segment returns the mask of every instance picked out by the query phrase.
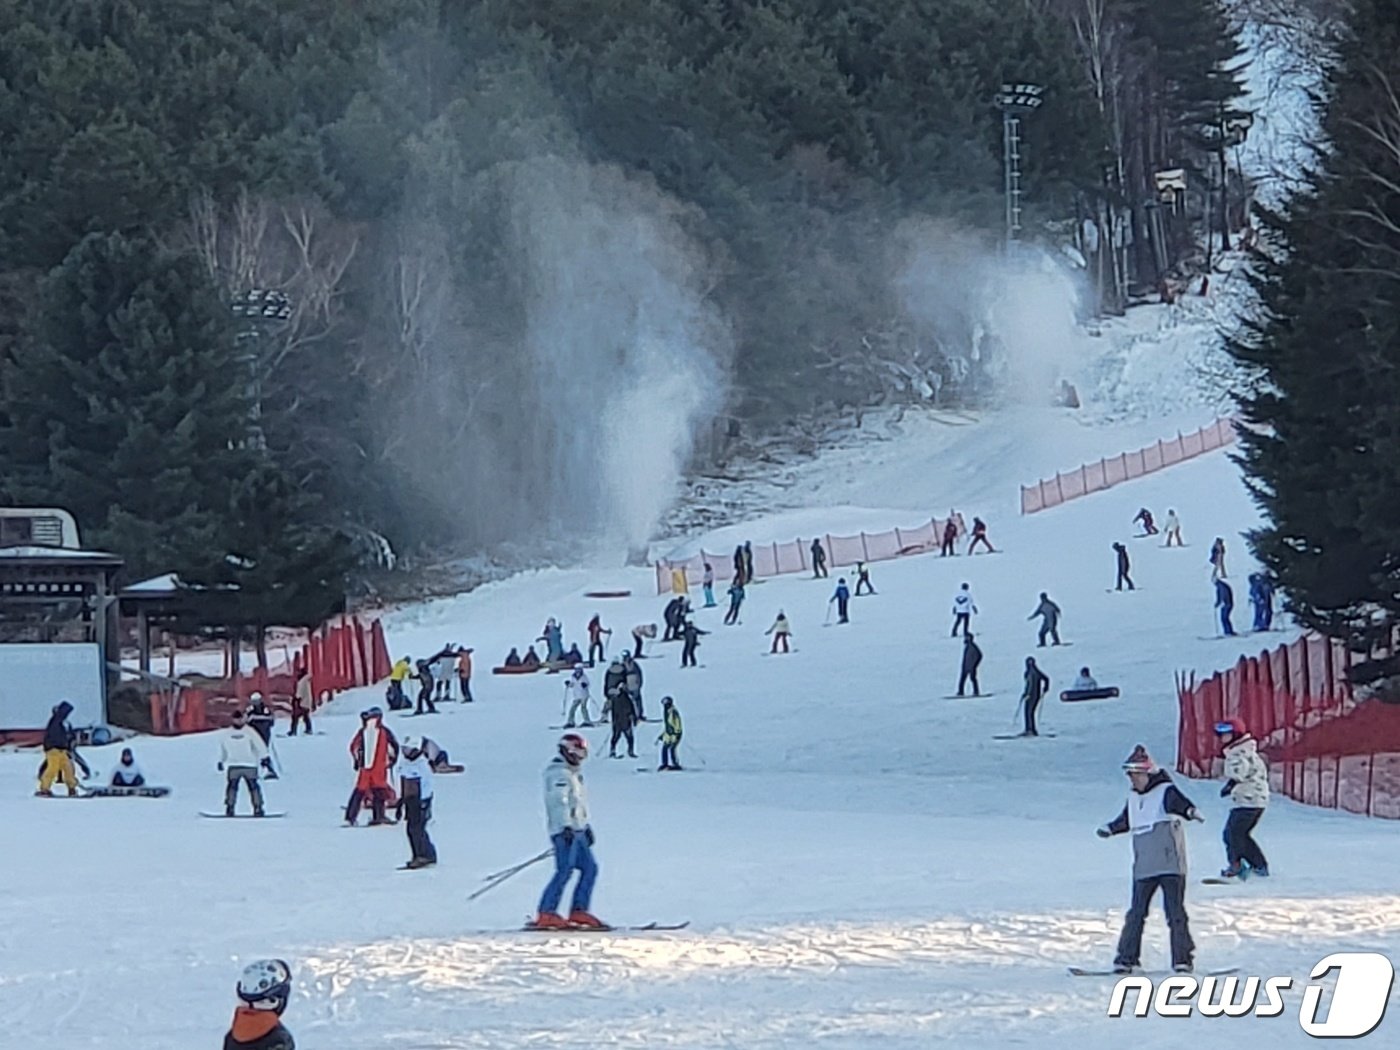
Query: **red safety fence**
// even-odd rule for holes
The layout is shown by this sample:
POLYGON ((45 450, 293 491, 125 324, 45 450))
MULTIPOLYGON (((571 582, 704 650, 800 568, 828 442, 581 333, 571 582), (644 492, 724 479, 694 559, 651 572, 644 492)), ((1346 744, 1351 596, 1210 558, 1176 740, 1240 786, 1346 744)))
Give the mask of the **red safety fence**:
MULTIPOLYGON (((825 534, 820 537, 827 556, 826 564, 831 567, 886 560, 934 551, 940 548, 944 522, 931 518, 926 524, 878 533, 862 533, 846 536, 825 534)), ((755 578, 811 571, 811 538, 799 538, 789 543, 753 544, 753 574, 755 578)), ((702 584, 705 563, 712 565, 717 580, 729 580, 733 574, 733 554, 714 554, 702 551, 686 560, 659 560, 655 566, 658 595, 675 590, 673 573, 684 572, 688 588, 702 584)))
POLYGON ((1226 446, 1236 441, 1235 424, 1230 419, 1221 419, 1208 426, 1186 435, 1178 432, 1175 438, 1089 464, 1084 464, 1069 473, 1056 473, 1055 477, 1020 489, 1021 514, 1032 514, 1155 472, 1226 446))
POLYGON ((375 619, 366 628, 358 618, 341 619, 338 623, 327 623, 313 633, 291 660, 271 669, 260 668, 222 680, 203 680, 197 685, 153 692, 150 697, 153 732, 167 736, 224 727, 232 710, 245 706, 253 691, 261 693, 268 704, 276 710, 288 714, 296 682, 303 667, 309 667, 314 704, 318 706, 322 698, 344 690, 374 684, 388 677, 391 664, 381 623, 375 619))
POLYGON ((1215 778, 1222 776, 1223 760, 1213 726, 1225 718, 1238 718, 1257 740, 1270 765, 1271 789, 1299 802, 1388 819, 1400 819, 1400 706, 1373 699, 1356 701, 1347 675, 1353 657, 1342 644, 1313 634, 1255 657, 1242 657, 1234 667, 1197 684, 1192 676, 1178 676, 1179 717, 1177 769, 1188 777, 1215 778))

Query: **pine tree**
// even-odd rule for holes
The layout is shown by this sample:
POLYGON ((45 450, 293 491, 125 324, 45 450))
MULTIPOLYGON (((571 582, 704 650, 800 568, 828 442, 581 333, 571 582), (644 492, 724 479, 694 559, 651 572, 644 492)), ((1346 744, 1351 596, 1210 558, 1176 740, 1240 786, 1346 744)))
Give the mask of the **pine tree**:
POLYGON ((1250 537, 1252 548, 1286 592, 1290 607, 1304 623, 1364 651, 1388 641, 1400 615, 1400 191, 1400 0, 1358 0, 1329 81, 1323 125, 1331 150, 1321 153, 1304 189, 1282 213, 1268 214, 1255 280, 1264 312, 1230 348, 1257 376, 1238 402, 1251 428, 1242 434, 1241 464, 1269 523, 1250 537))

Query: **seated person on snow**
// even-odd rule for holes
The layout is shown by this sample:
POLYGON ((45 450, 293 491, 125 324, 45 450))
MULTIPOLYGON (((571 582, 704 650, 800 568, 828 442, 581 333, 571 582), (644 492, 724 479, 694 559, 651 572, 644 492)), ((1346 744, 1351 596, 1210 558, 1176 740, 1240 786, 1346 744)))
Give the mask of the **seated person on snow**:
POLYGON ((112 771, 110 782, 110 787, 121 788, 140 787, 145 785, 145 779, 141 769, 134 759, 134 754, 130 748, 125 748, 121 753, 119 764, 112 771))
POLYGON ((516 648, 512 647, 502 666, 511 667, 521 666, 522 660, 516 648))
POLYGON ((520 664, 526 667, 540 667, 541 661, 532 644, 527 650, 526 654, 520 664))
POLYGON ((1100 687, 1092 676, 1088 667, 1082 667, 1079 672, 1078 676, 1071 685, 1071 691, 1091 691, 1096 690, 1100 687))
POLYGON ((576 666, 584 663, 584 658, 580 651, 577 643, 575 642, 567 653, 565 653, 563 659, 566 664, 570 666, 576 666))

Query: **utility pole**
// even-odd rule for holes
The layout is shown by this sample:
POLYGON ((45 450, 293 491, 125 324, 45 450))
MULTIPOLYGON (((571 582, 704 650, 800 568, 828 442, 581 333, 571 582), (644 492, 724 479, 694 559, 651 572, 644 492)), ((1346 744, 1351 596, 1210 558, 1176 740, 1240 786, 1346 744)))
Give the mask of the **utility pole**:
POLYGON ((230 308, 235 316, 246 320, 249 324, 236 336, 239 346, 248 348, 239 356, 249 369, 247 394, 249 399, 249 447, 262 451, 267 447, 261 426, 263 364, 260 344, 265 328, 285 324, 292 316, 292 302, 286 294, 276 290, 252 288, 231 300, 230 308))
POLYGON ((1041 106, 1044 87, 1036 84, 1004 82, 995 100, 1002 113, 1003 125, 1004 190, 1006 215, 1006 242, 1008 253, 1021 234, 1021 183, 1020 120, 1022 115, 1033 111, 1041 106))

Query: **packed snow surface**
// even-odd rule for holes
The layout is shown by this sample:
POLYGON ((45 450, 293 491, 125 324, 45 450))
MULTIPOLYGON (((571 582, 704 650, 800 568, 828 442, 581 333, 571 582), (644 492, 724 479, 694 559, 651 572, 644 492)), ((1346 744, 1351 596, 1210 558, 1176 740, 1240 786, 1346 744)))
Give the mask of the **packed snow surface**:
MULTIPOLYGON (((632 625, 661 619, 651 570, 542 570, 397 613, 387 623, 393 653, 427 656, 449 641, 476 648, 475 702, 422 718, 388 717, 394 732, 427 732, 468 766, 465 775, 438 777, 433 835, 442 858, 435 870, 396 872, 409 855, 402 829, 343 829, 340 811, 354 779, 346 749, 362 708, 383 698, 380 689, 349 694, 317 717, 317 736, 275 740, 285 777, 266 788, 280 821, 203 820, 221 798, 214 737, 135 741, 149 779, 175 787, 168 800, 33 799, 34 752, 0 754, 0 821, 8 851, 0 872, 0 1045, 179 1050, 218 1046, 233 1007, 233 982, 245 961, 270 954, 290 960, 298 983, 286 1020, 304 1049, 655 1047, 700 1048, 1007 1046, 1102 1048, 1305 1044, 1296 1019, 1302 984, 1315 961, 1333 950, 1378 950, 1400 958, 1399 839, 1392 824, 1275 801, 1258 829, 1274 877, 1220 889, 1195 883, 1224 865, 1219 833, 1228 807, 1214 783, 1182 782, 1209 822, 1188 827, 1193 878, 1187 897, 1201 965, 1299 979, 1282 1019, 1108 1019, 1109 979, 1071 979, 1064 967, 1108 965, 1129 891, 1129 842, 1092 834, 1124 804, 1123 759, 1139 741, 1168 768, 1174 758, 1176 670, 1210 671, 1292 635, 1216 640, 1206 553, 1214 536, 1225 537, 1238 626, 1247 625, 1245 531, 1258 519, 1228 456, 1219 453, 1029 518, 1013 517, 1015 482, 1140 444, 1162 432, 1139 425, 1077 430, 1012 413, 929 442, 918 427, 834 456, 820 486, 789 491, 805 515, 752 521, 751 537, 788 539, 825 515, 861 527, 911 524, 954 507, 987 518, 997 555, 909 558, 873 566, 877 596, 855 599, 850 624, 824 626, 833 578, 780 577, 751 586, 740 627, 721 627, 721 609, 699 610, 701 668, 681 671, 677 645, 654 645, 644 663, 647 715, 672 694, 686 721, 681 774, 655 773, 657 724, 639 726, 637 759, 608 760, 605 729, 587 729, 594 751, 585 766, 601 871, 593 910, 614 923, 691 920, 684 932, 555 936, 517 932, 547 877, 542 864, 468 904, 483 875, 530 857, 546 846, 539 777, 560 732, 561 676, 492 677, 488 668, 558 617, 573 642, 596 610, 611 629, 610 655, 629 645, 632 625), (965 580, 976 595, 985 698, 953 700, 961 643, 949 637, 951 596, 965 580), (1054 738, 993 740, 1015 729, 1023 660, 1036 654, 1053 683, 1040 723, 1054 738), (1189 547, 1171 551, 1133 535, 1132 516, 1143 506, 1179 511, 1189 547), (1118 701, 1064 704, 1055 699, 1082 664, 1123 692, 1118 701), (1037 650, 1030 614, 1043 590, 1062 606, 1065 647, 1037 650), (793 622, 795 653, 768 657, 764 632, 781 607, 793 622), (1114 593, 1113 540, 1128 542, 1138 591, 1114 593), (584 591, 620 586, 631 599, 588 600, 584 591)), ((1143 962, 1168 965, 1160 907, 1149 922, 1143 962)), ((96 770, 111 770, 117 749, 85 750, 96 770)), ((735 531, 694 541, 732 550, 735 531)), ((1372 1038, 1394 1037, 1393 1017, 1372 1038)))

